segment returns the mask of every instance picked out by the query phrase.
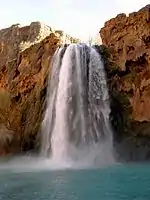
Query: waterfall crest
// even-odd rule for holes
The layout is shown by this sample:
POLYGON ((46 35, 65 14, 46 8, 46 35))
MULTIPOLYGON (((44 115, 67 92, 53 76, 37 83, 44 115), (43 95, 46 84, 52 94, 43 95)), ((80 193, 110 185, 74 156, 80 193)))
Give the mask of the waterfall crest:
POLYGON ((90 158, 95 161, 98 157, 100 162, 103 160, 110 160, 112 157, 112 133, 109 121, 109 115, 110 111, 109 100, 106 77, 103 63, 100 56, 95 48, 82 44, 72 44, 67 47, 58 48, 54 56, 52 61, 47 92, 47 106, 44 119, 42 125, 42 143, 41 152, 42 156, 50 157, 52 159, 58 162, 67 162, 71 159, 73 160, 84 159, 85 157, 90 158))

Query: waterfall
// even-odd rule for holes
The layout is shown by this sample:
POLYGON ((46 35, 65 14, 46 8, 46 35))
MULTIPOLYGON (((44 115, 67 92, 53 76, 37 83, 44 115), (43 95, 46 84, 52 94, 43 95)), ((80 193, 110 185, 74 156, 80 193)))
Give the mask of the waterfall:
POLYGON ((99 54, 94 47, 90 47, 84 44, 72 44, 67 47, 58 48, 52 60, 48 86, 47 91, 47 106, 44 119, 42 125, 42 143, 41 152, 42 156, 49 157, 59 163, 64 162, 68 162, 68 160, 82 159, 91 157, 94 159, 99 156, 99 160, 106 159, 110 160, 112 156, 112 133, 109 121, 109 115, 110 111, 109 100, 106 77, 103 63, 99 54))

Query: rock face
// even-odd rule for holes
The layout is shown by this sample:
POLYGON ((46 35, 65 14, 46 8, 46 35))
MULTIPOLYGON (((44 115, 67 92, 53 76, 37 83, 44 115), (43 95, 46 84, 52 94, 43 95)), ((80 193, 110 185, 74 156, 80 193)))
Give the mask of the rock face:
POLYGON ((37 136, 40 130, 40 126, 42 119, 45 103, 47 80, 50 68, 49 68, 52 57, 57 47, 62 43, 64 38, 67 43, 77 42, 77 40, 67 35, 64 37, 65 32, 52 30, 49 26, 44 25, 39 22, 32 22, 30 26, 20 27, 19 23, 8 28, 0 30, 0 155, 31 150, 37 146, 39 139, 37 136))
POLYGON ((62 31, 58 31, 54 30, 50 27, 46 25, 39 22, 33 22, 28 26, 22 27, 18 24, 12 25, 11 27, 4 29, 0 30, 0 69, 2 69, 6 62, 14 59, 19 55, 17 54, 23 51, 33 45, 39 43, 51 33, 53 33, 58 37, 62 44, 63 43, 77 43, 79 40, 72 37, 62 31))
POLYGON ((10 61, 17 57, 17 56, 19 52, 24 50, 32 45, 41 41, 47 36, 51 33, 52 33, 52 29, 49 27, 39 22, 33 22, 28 26, 22 27, 21 28, 19 24, 13 25, 11 27, 4 29, 0 30, 0 59, 1 57, 0 64, 0 70, 4 66, 7 61, 10 61))
MULTIPOLYGON (((110 92, 114 100, 112 104, 113 104, 114 113, 112 113, 114 120, 113 122, 118 133, 118 137, 123 134, 135 135, 134 138, 146 137, 144 145, 150 146, 148 142, 150 139, 150 5, 146 6, 137 12, 132 13, 127 16, 125 14, 121 14, 105 23, 105 26, 101 29, 100 33, 102 40, 103 44, 107 47, 107 53, 110 54, 109 59, 109 68, 108 73, 110 89, 110 92)), ((142 138, 140 142, 142 143, 142 138)))
POLYGON ((69 44, 74 43, 78 43, 81 41, 79 39, 72 37, 64 32, 65 31, 57 30, 55 32, 56 36, 58 36, 59 37, 62 44, 69 44))
MULTIPOLYGON (((1 58, 0 63, 0 145, 0 155, 5 154, 24 151, 35 147, 36 136, 39 130, 40 123, 42 119, 42 115, 44 108, 44 103, 46 91, 47 76, 51 59, 55 51, 59 44, 60 40, 52 33, 47 37, 39 43, 36 43, 25 50, 21 52, 19 48, 20 41, 24 38, 28 36, 28 41, 35 41, 32 32, 33 29, 28 27, 20 28, 15 26, 10 29, 0 31, 0 36, 1 50, 0 54, 1 58), (26 34, 26 30, 29 34, 26 34)), ((38 35, 34 28, 35 35, 38 35)))

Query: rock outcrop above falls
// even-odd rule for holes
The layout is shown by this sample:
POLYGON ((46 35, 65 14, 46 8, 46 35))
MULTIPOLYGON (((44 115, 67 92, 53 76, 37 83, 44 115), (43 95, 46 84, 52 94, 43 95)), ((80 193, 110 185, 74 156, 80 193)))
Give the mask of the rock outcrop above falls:
POLYGON ((30 47, 30 46, 40 42, 41 41, 51 33, 53 32, 51 28, 50 27, 40 23, 41 22, 33 22, 28 26, 22 27, 18 24, 12 25, 11 27, 4 29, 0 30, 0 68, 7 62, 5 61, 9 61, 17 57, 19 52, 24 50, 30 47))
POLYGON ((80 41, 80 40, 74 37, 72 37, 63 31, 59 30, 55 30, 57 31, 54 31, 55 35, 60 38, 61 43, 64 44, 79 43, 80 41))
POLYGON ((54 30, 50 27, 46 25, 39 22, 33 22, 28 26, 21 27, 19 24, 12 25, 11 27, 4 29, 0 30, 0 68, 4 65, 6 61, 10 61, 18 56, 18 52, 19 54, 22 50, 23 51, 33 45, 39 43, 51 33, 54 33, 56 37, 58 37, 60 41, 60 43, 75 43, 79 41, 79 40, 70 36, 64 32, 62 31, 54 30))
MULTIPOLYGON (((113 100, 112 103, 112 108, 113 124, 117 133, 117 139, 128 135, 128 138, 132 137, 136 140, 135 145, 137 150, 139 148, 138 154, 142 157, 142 152, 141 146, 142 142, 144 147, 148 149, 147 153, 144 157, 149 157, 150 147, 150 5, 148 5, 137 12, 132 13, 127 16, 124 14, 120 14, 116 17, 106 22, 104 27, 101 29, 100 33, 102 40, 104 46, 105 44, 105 51, 109 57, 108 77, 109 79, 110 92, 113 100)), ((136 157, 134 153, 135 148, 131 153, 132 157, 136 157)), ((127 142, 128 147, 134 145, 127 142)))

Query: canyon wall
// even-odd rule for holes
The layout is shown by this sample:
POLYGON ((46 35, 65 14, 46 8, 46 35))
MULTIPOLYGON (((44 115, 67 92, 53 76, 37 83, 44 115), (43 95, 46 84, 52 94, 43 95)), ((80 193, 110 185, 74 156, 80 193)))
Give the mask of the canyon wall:
POLYGON ((33 22, 28 26, 22 27, 18 24, 12 25, 11 27, 4 29, 0 30, 0 70, 4 66, 7 61, 10 61, 14 59, 18 56, 18 53, 30 47, 30 46, 40 42, 41 41, 47 36, 51 33, 52 33, 52 29, 49 27, 39 22, 33 22))
POLYGON ((45 102, 47 82, 47 78, 49 73, 51 60, 58 46, 65 42, 70 43, 76 42, 79 40, 72 37, 62 31, 53 30, 53 29, 39 22, 32 22, 29 26, 21 27, 18 23, 8 28, 0 30, 0 155, 4 155, 14 153, 19 153, 37 148, 39 147, 40 138, 38 134, 40 131, 40 126, 45 108, 45 102))
POLYGON ((37 142, 37 136, 42 118, 42 114, 44 109, 44 104, 46 91, 48 71, 49 69, 51 59, 56 49, 60 43, 60 39, 53 33, 51 29, 45 26, 41 28, 41 24, 34 22, 30 26, 19 28, 18 24, 7 29, 0 30, 0 101, 0 154, 2 155, 24 151, 28 150, 33 148, 37 142), (25 45, 22 50, 20 46, 25 45))
POLYGON ((120 138, 128 138, 127 146, 126 151, 129 146, 135 146, 134 150, 131 153, 134 158, 135 149, 139 149, 138 154, 140 155, 144 146, 148 149, 147 154, 144 156, 150 157, 150 89, 150 5, 148 5, 137 12, 132 13, 127 16, 124 14, 120 14, 116 17, 106 22, 104 26, 100 31, 101 36, 105 51, 109 60, 107 64, 109 65, 107 70, 108 76, 109 87, 112 100, 112 121, 114 129, 115 135, 115 139, 121 142, 120 138), (135 144, 133 145, 133 140, 135 140, 135 144), (130 144, 130 138, 132 142, 130 144))
MULTIPOLYGON (((49 27, 38 22, 33 22, 29 26, 21 27, 17 24, 6 29, 0 30, 0 155, 31 150, 39 147, 39 139, 38 135, 45 105, 45 99, 47 82, 47 78, 50 70, 49 65, 56 48, 64 41, 68 43, 79 42, 79 40, 72 37, 59 30, 53 30, 49 27)), ((127 159, 131 158, 131 160, 150 158, 150 5, 148 5, 137 12, 128 15, 121 14, 105 23, 105 26, 101 29, 100 33, 102 40, 103 46, 98 47, 104 61, 108 78, 108 82, 111 99, 111 113, 110 117, 114 131, 114 143, 121 157, 127 155, 127 159)))

